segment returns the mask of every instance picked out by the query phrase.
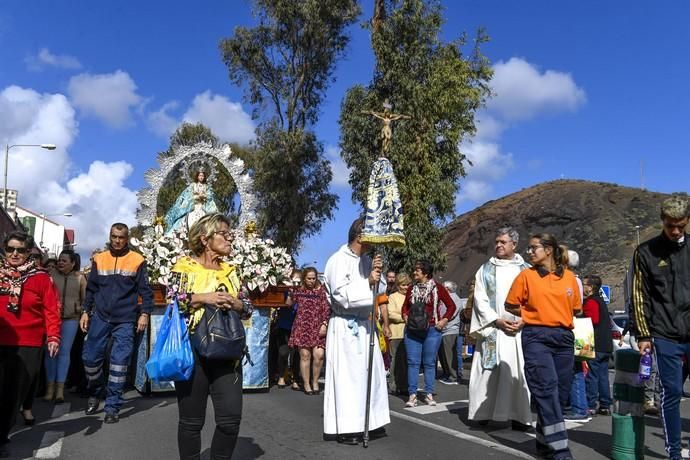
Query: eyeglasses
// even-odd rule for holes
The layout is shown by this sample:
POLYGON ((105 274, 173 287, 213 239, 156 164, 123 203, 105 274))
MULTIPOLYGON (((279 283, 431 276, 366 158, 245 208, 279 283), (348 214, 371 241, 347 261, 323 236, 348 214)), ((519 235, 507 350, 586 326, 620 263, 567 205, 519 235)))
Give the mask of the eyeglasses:
POLYGON ((234 235, 230 231, 224 230, 222 231, 215 231, 214 234, 216 234, 221 235, 224 239, 232 241, 234 239, 234 235))
POLYGON ((526 247, 526 251, 528 253, 532 253, 536 252, 536 250, 544 247, 541 245, 534 245, 526 247))
POLYGON ((14 252, 18 253, 23 255, 28 253, 29 249, 24 247, 16 247, 6 246, 5 249, 6 254, 11 254, 14 252))

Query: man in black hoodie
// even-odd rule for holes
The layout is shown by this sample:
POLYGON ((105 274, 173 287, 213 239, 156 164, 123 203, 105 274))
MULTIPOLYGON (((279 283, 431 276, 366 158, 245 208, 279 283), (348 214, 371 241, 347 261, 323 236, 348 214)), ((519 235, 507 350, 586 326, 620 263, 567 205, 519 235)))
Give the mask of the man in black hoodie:
POLYGON ((681 196, 673 196, 661 204, 662 233, 638 246, 633 256, 632 309, 631 314, 636 330, 636 337, 641 354, 652 352, 657 363, 662 390, 662 412, 666 450, 670 459, 681 459, 681 437, 680 400, 682 396, 682 356, 690 358, 690 246, 685 232, 689 219, 688 198, 681 196))

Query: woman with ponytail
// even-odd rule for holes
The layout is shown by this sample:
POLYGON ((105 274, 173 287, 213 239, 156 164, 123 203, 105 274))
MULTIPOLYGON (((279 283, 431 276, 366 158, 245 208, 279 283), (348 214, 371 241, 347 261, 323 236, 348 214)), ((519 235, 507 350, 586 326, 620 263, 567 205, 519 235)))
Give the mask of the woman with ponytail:
POLYGON ((575 310, 580 310, 582 302, 575 274, 568 269, 568 252, 565 246, 559 245, 552 235, 544 233, 533 235, 530 239, 527 253, 533 268, 522 271, 514 281, 505 302, 506 310, 522 318, 522 344, 525 363, 525 377, 537 409, 536 441, 538 454, 552 459, 571 459, 572 455, 569 449, 562 408, 567 404, 571 385, 574 356, 573 317, 575 310))

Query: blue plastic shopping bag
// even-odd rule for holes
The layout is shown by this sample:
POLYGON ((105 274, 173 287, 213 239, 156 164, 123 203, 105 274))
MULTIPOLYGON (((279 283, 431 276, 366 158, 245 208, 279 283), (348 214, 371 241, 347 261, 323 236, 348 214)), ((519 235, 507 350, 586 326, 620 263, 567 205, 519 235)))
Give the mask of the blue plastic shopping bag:
POLYGON ((164 315, 154 349, 146 365, 147 374, 154 381, 182 381, 187 380, 191 377, 194 366, 194 359, 186 325, 180 314, 176 298, 168 306, 164 315))

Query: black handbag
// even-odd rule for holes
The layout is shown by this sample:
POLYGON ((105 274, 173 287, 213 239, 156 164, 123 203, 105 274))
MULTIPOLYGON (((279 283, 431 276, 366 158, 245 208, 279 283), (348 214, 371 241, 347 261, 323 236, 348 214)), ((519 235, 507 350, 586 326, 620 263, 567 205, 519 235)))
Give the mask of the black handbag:
POLYGON ((411 302, 406 327, 408 332, 420 336, 425 336, 429 328, 429 316, 426 310, 426 303, 417 301, 419 302, 411 302))
POLYGON ((190 339, 192 345, 200 357, 211 360, 241 360, 247 352, 245 329, 237 312, 229 309, 220 309, 207 303, 200 321, 190 339))

